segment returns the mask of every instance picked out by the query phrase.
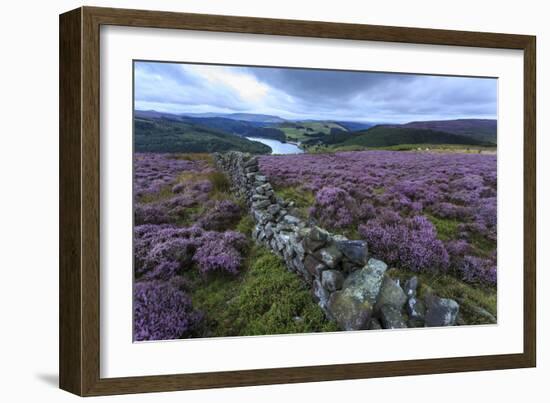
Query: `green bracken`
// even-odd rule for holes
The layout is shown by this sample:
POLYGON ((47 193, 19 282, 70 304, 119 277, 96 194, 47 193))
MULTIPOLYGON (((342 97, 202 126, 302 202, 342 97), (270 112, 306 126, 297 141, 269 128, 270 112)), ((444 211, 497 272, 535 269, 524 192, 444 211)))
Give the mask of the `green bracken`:
POLYGON ((192 287, 192 299, 195 307, 207 313, 208 327, 211 333, 207 336, 232 336, 337 331, 336 325, 326 320, 322 311, 313 300, 309 290, 295 274, 288 271, 280 259, 264 248, 256 246, 251 249, 246 265, 249 268, 237 277, 217 275, 211 277, 205 282, 197 277, 196 281, 201 281, 200 287, 192 287))
POLYGON ((243 283, 236 301, 241 321, 243 321, 243 333, 252 335, 286 333, 294 333, 328 331, 337 331, 336 325, 326 320, 322 311, 313 301, 310 292, 303 282, 293 273, 289 272, 282 261, 276 256, 262 248, 258 248, 253 253, 253 262, 249 270, 244 276, 243 283))
POLYGON ((208 173, 207 178, 212 184, 214 192, 218 192, 225 193, 230 191, 231 184, 228 178, 224 173, 217 171, 208 173))
POLYGON ((470 235, 470 244, 474 247, 476 255, 485 256, 489 256, 495 249, 495 242, 488 239, 480 234, 476 232, 472 232, 470 235))
POLYGON ((155 193, 151 193, 144 195, 140 197, 139 198, 138 202, 143 203, 150 203, 157 202, 168 199, 174 196, 174 194, 172 191, 172 187, 171 185, 167 185, 162 187, 159 192, 155 193))
POLYGON ((244 234, 248 237, 250 237, 253 229, 255 225, 253 218, 248 214, 244 214, 241 218, 238 224, 236 225, 235 230, 244 234))
POLYGON ((206 208, 202 205, 198 206, 190 206, 179 212, 178 216, 175 222, 176 225, 183 227, 189 226, 193 225, 196 221, 198 217, 200 217, 204 212, 206 208))
MULTIPOLYGON (((430 214, 425 214, 426 216, 434 226, 437 232, 438 238, 444 241, 454 240, 458 238, 459 226, 461 224, 460 220, 440 218, 430 214)), ((469 240, 470 244, 473 248, 473 253, 477 256, 488 257, 495 249, 495 242, 490 240, 476 232, 471 232, 469 240)))
POLYGON ((439 239, 445 241, 456 239, 458 235, 458 226, 462 223, 459 221, 454 219, 450 219, 440 218, 430 214, 425 214, 426 216, 436 229, 437 233, 439 239))

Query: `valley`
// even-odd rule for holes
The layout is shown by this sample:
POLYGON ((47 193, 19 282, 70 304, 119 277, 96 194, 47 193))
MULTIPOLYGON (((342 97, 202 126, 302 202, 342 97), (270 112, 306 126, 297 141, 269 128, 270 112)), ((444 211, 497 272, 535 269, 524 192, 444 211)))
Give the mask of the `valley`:
POLYGON ((496 120, 480 119, 465 119, 438 121, 412 122, 404 124, 310 120, 286 120, 277 116, 248 114, 173 114, 154 111, 135 111, 134 123, 135 150, 139 152, 222 152, 230 150, 260 154, 312 153, 342 151, 356 151, 370 149, 385 149, 403 151, 438 150, 440 151, 489 152, 496 150, 496 120))

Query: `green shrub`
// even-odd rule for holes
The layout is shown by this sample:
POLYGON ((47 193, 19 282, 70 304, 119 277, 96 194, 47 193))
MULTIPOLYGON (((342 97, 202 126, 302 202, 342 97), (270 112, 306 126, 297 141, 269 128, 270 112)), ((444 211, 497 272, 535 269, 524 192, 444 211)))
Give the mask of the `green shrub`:
POLYGON ((255 251, 254 261, 244 277, 242 286, 234 306, 238 309, 243 326, 241 334, 252 335, 334 331, 338 330, 335 324, 326 320, 322 311, 314 302, 310 292, 297 276, 289 271, 278 257, 264 249, 259 249, 255 251))
POLYGON ((212 184, 214 192, 223 193, 229 192, 231 185, 229 180, 225 174, 216 170, 215 172, 209 173, 207 177, 212 184))
POLYGON ((338 330, 335 324, 326 320, 322 311, 314 301, 309 290, 294 273, 289 272, 281 260, 263 247, 253 247, 248 258, 248 270, 239 277, 231 277, 215 274, 203 283, 198 276, 192 289, 192 299, 195 307, 205 312, 209 333, 205 336, 238 336, 321 332, 338 330))
POLYGON ((253 219, 250 214, 244 214, 241 218, 235 229, 237 231, 247 236, 251 236, 252 231, 254 228, 255 224, 253 219))
POLYGON ((436 229, 438 238, 444 241, 455 239, 458 237, 458 228, 461 222, 457 220, 453 219, 442 218, 427 214, 426 216, 436 229))

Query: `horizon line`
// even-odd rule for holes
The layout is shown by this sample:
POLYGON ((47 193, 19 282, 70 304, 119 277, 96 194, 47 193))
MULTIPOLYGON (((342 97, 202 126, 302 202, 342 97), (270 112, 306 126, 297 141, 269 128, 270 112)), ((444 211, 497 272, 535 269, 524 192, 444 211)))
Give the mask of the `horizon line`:
POLYGON ((161 114, 180 116, 186 116, 193 117, 197 115, 205 115, 209 114, 213 115, 217 115, 217 117, 222 117, 230 115, 247 115, 266 116, 280 119, 284 121, 318 121, 341 122, 373 123, 384 124, 406 124, 418 122, 438 122, 447 121, 474 120, 498 121, 498 117, 491 118, 483 117, 466 117, 435 119, 428 119, 424 120, 420 119, 407 121, 404 123, 395 123, 395 121, 385 120, 359 120, 350 118, 334 119, 299 118, 284 118, 280 116, 267 113, 241 112, 176 112, 178 113, 171 112, 167 112, 154 109, 140 109, 134 108, 133 110, 135 119, 135 112, 155 112, 161 114))

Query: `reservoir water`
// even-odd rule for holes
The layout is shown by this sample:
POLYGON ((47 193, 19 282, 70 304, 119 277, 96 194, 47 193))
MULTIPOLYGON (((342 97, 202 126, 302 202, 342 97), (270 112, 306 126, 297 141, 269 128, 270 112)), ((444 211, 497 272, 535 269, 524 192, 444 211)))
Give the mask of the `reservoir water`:
POLYGON ((299 154, 305 152, 295 144, 287 143, 283 143, 280 141, 272 139, 259 138, 251 137, 247 137, 248 140, 255 141, 262 143, 272 148, 272 154, 299 154))

